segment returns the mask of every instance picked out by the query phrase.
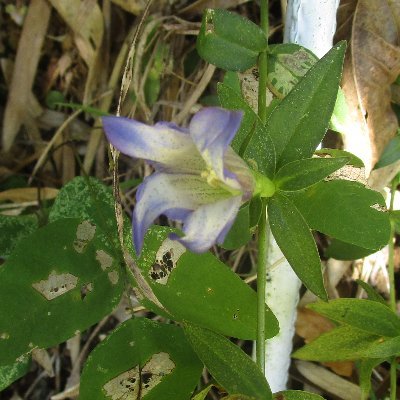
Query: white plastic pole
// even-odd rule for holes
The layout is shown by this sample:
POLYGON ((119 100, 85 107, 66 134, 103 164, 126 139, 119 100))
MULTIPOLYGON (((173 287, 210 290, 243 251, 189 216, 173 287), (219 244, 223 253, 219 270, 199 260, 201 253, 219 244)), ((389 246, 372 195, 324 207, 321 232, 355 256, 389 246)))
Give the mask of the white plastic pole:
MULTIPOLYGON (((266 377, 273 393, 286 389, 289 368, 291 359, 292 343, 295 327, 296 313, 301 283, 293 271, 270 233, 268 256, 268 266, 266 291, 267 303, 279 320, 280 328, 280 334, 266 342, 266 377)), ((287 7, 284 41, 296 43, 308 48, 315 53, 318 57, 322 57, 332 46, 333 38, 336 28, 336 14, 339 0, 289 0, 287 7)))

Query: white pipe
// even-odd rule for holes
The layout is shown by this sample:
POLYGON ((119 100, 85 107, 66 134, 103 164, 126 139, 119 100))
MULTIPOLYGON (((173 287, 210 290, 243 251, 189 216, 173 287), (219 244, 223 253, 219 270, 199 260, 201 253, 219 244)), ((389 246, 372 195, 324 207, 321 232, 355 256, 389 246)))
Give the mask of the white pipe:
MULTIPOLYGON (((299 296, 300 281, 293 271, 277 245, 271 233, 268 250, 268 266, 266 292, 267 303, 278 319, 280 326, 280 334, 266 342, 266 377, 273 393, 286 389, 288 377, 288 371, 291 361, 290 356, 292 349, 292 342, 295 329, 296 312, 299 296)), ((315 53, 318 57, 322 57, 332 46, 334 33, 336 29, 336 13, 339 0, 289 0, 287 9, 284 41, 296 43, 308 48, 315 53)))

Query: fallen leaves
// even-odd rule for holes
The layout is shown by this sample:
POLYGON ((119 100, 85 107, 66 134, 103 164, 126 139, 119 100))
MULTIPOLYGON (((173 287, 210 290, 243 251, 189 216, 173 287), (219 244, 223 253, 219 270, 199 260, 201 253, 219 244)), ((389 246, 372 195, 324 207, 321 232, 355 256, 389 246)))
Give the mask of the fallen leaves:
POLYGON ((348 132, 344 139, 346 148, 364 160, 368 174, 377 161, 386 145, 395 136, 398 126, 397 119, 391 107, 391 85, 400 73, 400 54, 399 41, 400 3, 387 0, 378 1, 360 0, 343 0, 339 9, 336 40, 347 39, 350 44, 343 71, 343 89, 350 108, 351 118, 348 128, 348 132))

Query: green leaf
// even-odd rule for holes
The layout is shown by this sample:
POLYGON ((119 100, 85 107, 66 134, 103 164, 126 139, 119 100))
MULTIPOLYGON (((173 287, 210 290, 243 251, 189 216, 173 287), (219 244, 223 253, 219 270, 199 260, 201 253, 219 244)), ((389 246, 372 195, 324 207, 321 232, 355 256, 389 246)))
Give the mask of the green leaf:
POLYGON ((240 209, 236 217, 235 221, 229 231, 221 247, 225 249, 231 250, 236 249, 246 244, 250 241, 251 237, 249 226, 249 203, 240 208, 240 209))
POLYGON ((371 377, 373 369, 385 361, 385 359, 365 359, 360 361, 359 374, 359 381, 361 390, 364 398, 368 398, 371 390, 371 377))
POLYGON ((205 399, 210 391, 214 385, 212 384, 210 384, 202 390, 191 398, 191 400, 205 400, 205 399))
POLYGON ((229 109, 236 110, 242 110, 244 113, 241 125, 233 140, 232 145, 233 149, 240 155, 244 154, 245 160, 254 168, 272 178, 275 168, 275 154, 274 145, 270 136, 259 118, 237 90, 230 87, 228 85, 219 83, 217 87, 218 95, 222 106, 229 109))
POLYGON ((269 201, 268 206, 268 214, 271 230, 278 245, 296 274, 308 289, 322 299, 327 299, 327 295, 324 287, 320 260, 315 242, 307 223, 291 201, 281 193, 277 192, 269 201))
POLYGON ((334 258, 338 260, 354 260, 366 257, 367 256, 376 252, 376 249, 368 249, 358 246, 353 245, 336 239, 332 239, 330 243, 325 252, 325 256, 329 258, 334 258))
POLYGON ((3 338, 0 342, 0 365, 13 364, 20 355, 28 353, 35 348, 46 348, 60 343, 91 326, 110 313, 119 302, 125 285, 124 270, 121 270, 119 258, 114 249, 101 233, 99 227, 90 222, 73 219, 63 219, 43 227, 28 237, 20 241, 7 261, 0 269, 0 331, 3 338))
POLYGON ((295 191, 303 189, 317 183, 346 164, 350 160, 347 158, 308 158, 310 159, 297 160, 289 163, 280 168, 275 176, 274 181, 278 188, 284 191, 295 191))
POLYGON ((391 309, 379 302, 364 299, 342 298, 329 301, 328 303, 319 302, 307 305, 309 308, 335 321, 353 326, 354 327, 376 335, 392 337, 400 335, 400 319, 391 309))
POLYGON ((314 361, 331 361, 354 360, 368 358, 386 358, 400 354, 400 336, 389 338, 375 335, 348 325, 344 325, 322 335, 315 340, 296 351, 292 356, 295 358, 314 361))
POLYGON ((324 400, 323 397, 319 396, 319 395, 302 391, 298 390, 287 390, 277 393, 275 393, 273 399, 276 400, 324 400))
POLYGON ((249 224, 250 228, 254 228, 257 226, 261 216, 263 204, 263 202, 259 196, 258 196, 251 198, 249 205, 249 224))
POLYGON ((226 338, 212 331, 188 324, 185 324, 184 328, 186 336, 198 355, 217 382, 231 395, 238 394, 249 396, 257 400, 272 400, 272 394, 263 374, 253 361, 241 349, 226 338))
MULTIPOLYGON (((174 320, 181 321, 187 321, 214 330, 223 334, 243 339, 256 339, 257 304, 257 297, 255 292, 229 268, 210 253, 197 254, 188 252, 179 242, 169 239, 168 234, 174 230, 163 227, 153 226, 146 235, 141 257, 137 262, 154 293, 174 320)), ((270 309, 266 305, 266 334, 268 338, 275 336, 279 332, 278 322, 270 309)), ((154 309, 151 302, 144 302, 144 306, 154 309)))
POLYGON ((282 100, 269 117, 266 126, 275 146, 278 167, 299 159, 311 157, 314 151, 324 136, 334 107, 340 80, 345 49, 345 43, 341 42, 333 47, 329 52, 308 71, 304 77, 286 97, 282 100))
POLYGON ((65 185, 60 191, 49 214, 49 221, 53 222, 63 218, 79 218, 88 220, 100 225, 103 230, 107 232, 111 232, 114 237, 116 230, 116 225, 114 213, 114 202, 111 187, 105 185, 97 179, 92 177, 76 177, 65 185))
POLYGON ((255 126, 254 132, 251 137, 246 148, 245 149, 243 157, 248 164, 254 169, 272 179, 275 169, 276 158, 275 151, 275 147, 267 128, 263 125, 261 121, 257 119, 255 126))
POLYGON ((29 370, 31 365, 31 359, 30 355, 24 355, 19 358, 19 360, 14 363, 10 365, 0 366, 0 392, 9 386, 15 381, 26 374, 29 370))
POLYGON ((358 285, 362 287, 365 291, 367 294, 369 300, 378 302, 388 307, 390 307, 389 305, 381 295, 372 287, 367 283, 359 279, 356 280, 356 281, 358 285))
POLYGON ((368 189, 359 183, 345 180, 333 180, 321 182, 303 191, 294 192, 290 193, 290 197, 311 228, 325 234, 345 242, 365 248, 377 250, 388 243, 390 230, 389 216, 385 209, 385 203, 381 193, 368 189))
POLYGON ((240 127, 232 141, 231 146, 239 155, 241 150, 241 149, 253 132, 258 118, 257 114, 256 114, 242 97, 241 93, 224 83, 218 83, 217 88, 218 96, 222 107, 232 110, 241 110, 244 112, 242 121, 240 127))
POLYGON ((46 95, 45 102, 47 106, 48 107, 53 110, 55 110, 58 104, 62 103, 66 103, 67 100, 62 92, 56 90, 52 90, 46 95))
MULTIPOLYGON (((312 66, 318 61, 318 57, 314 55, 311 51, 299 45, 291 43, 284 43, 286 44, 269 45, 268 66, 268 85, 271 91, 279 97, 286 96, 303 77, 312 66)), ((349 112, 347 103, 342 89, 339 87, 334 109, 330 120, 329 127, 331 129, 344 134, 348 133, 349 128, 348 125, 349 112)))
POLYGON ((201 57, 210 63, 226 70, 235 71, 243 71, 255 65, 260 52, 266 50, 268 42, 266 35, 260 27, 243 16, 221 9, 206 9, 203 15, 202 23, 197 41, 197 49, 201 57))
POLYGON ((363 168, 365 167, 363 161, 358 157, 354 155, 354 154, 347 151, 338 149, 323 148, 315 151, 315 154, 321 157, 327 157, 340 158, 345 157, 349 159, 348 164, 353 166, 357 168, 363 168))
POLYGON ((156 400, 188 400, 201 376, 203 365, 191 348, 181 328, 173 325, 162 324, 143 318, 135 318, 125 322, 111 333, 89 356, 82 373, 79 399, 86 400, 133 399, 156 400))
POLYGON ((375 169, 381 168, 389 165, 396 162, 396 161, 400 160, 400 134, 398 131, 398 134, 392 139, 390 141, 387 145, 383 152, 383 153, 374 168, 375 169))
POLYGON ((38 229, 38 220, 37 216, 33 214, 28 215, 12 216, 0 215, 0 232, 3 232, 0 236, 0 257, 7 258, 11 254, 14 248, 18 243, 22 239, 28 236, 32 233, 38 229))
POLYGON ((344 135, 351 134, 351 120, 349 108, 346 99, 345 95, 342 89, 339 86, 339 88, 334 108, 329 124, 329 129, 340 133, 344 135))

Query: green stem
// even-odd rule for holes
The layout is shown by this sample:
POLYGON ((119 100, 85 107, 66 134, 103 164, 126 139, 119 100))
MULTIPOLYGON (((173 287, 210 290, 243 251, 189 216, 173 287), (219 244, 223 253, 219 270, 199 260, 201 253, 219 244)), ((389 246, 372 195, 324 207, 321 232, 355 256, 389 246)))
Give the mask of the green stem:
MULTIPOLYGON (((265 344, 266 340, 265 329, 266 278, 267 256, 268 239, 266 213, 266 200, 262 198, 262 212, 258 228, 258 250, 257 273, 257 296, 258 300, 257 325, 256 356, 257 365, 265 375, 265 344)), ((267 115, 266 112, 267 65, 267 49, 259 54, 258 70, 259 74, 258 97, 258 115, 264 125, 265 124, 267 115)), ((260 25, 268 39, 269 24, 268 19, 268 0, 261 0, 260 3, 261 18, 260 25)))
MULTIPOLYGON (((391 223, 391 227, 388 246, 389 248, 389 256, 388 263, 390 290, 390 303, 392 311, 397 314, 396 303, 396 292, 395 288, 394 267, 394 236, 395 234, 394 223, 391 223)), ((390 373, 390 384, 391 388, 390 393, 390 400, 396 400, 397 380, 397 360, 395 356, 391 362, 390 373)), ((396 179, 393 179, 391 187, 391 192, 390 205, 389 210, 393 211, 395 192, 396 194, 396 179)))
MULTIPOLYGON (((267 106, 266 101, 267 77, 267 49, 266 51, 261 52, 259 56, 258 68, 259 72, 258 98, 258 114, 262 122, 265 123, 267 114, 266 113, 267 106)), ((261 13, 261 17, 260 26, 268 38, 269 25, 268 14, 268 0, 261 0, 260 5, 261 13)))
POLYGON ((258 249, 257 272, 257 294, 258 301, 257 324, 256 358, 258 365, 263 373, 265 373, 265 344, 266 340, 265 331, 265 302, 266 280, 267 251, 268 245, 268 235, 266 211, 266 200, 262 198, 262 211, 258 228, 258 249))
MULTIPOLYGON (((389 241, 389 258, 388 262, 390 290, 390 304, 392 309, 395 313, 397 312, 396 307, 396 295, 395 291, 394 270, 394 238, 395 232, 394 225, 395 224, 391 223, 391 227, 389 241)), ((393 211, 395 192, 396 194, 396 180, 393 180, 391 188, 391 194, 389 210, 393 211)))

